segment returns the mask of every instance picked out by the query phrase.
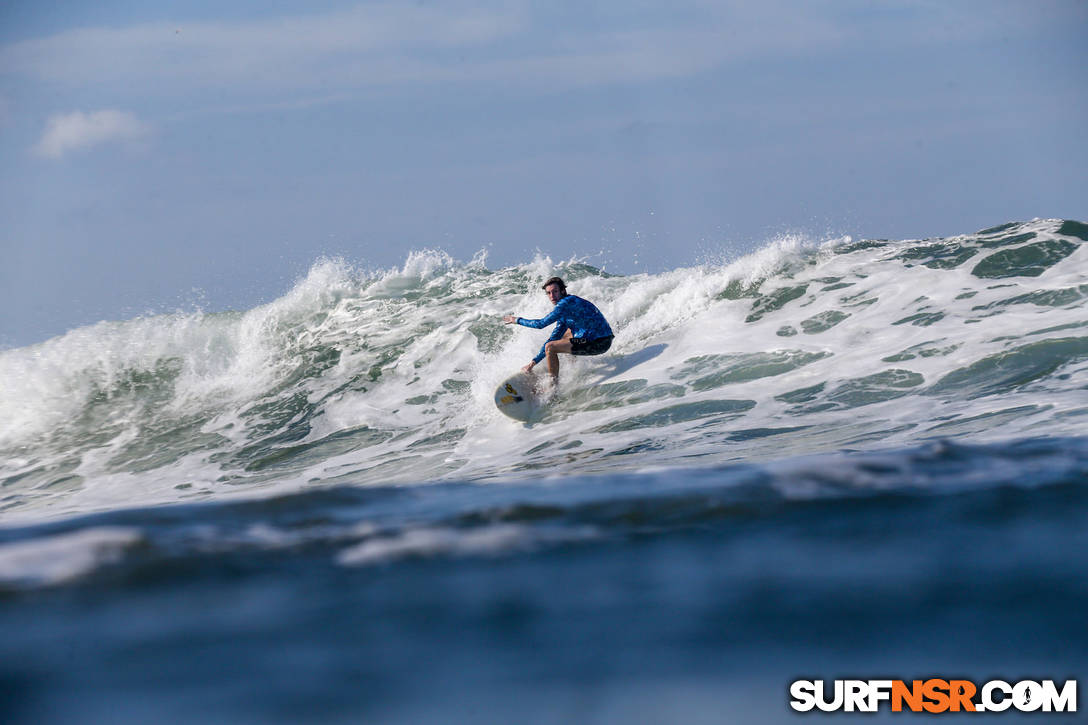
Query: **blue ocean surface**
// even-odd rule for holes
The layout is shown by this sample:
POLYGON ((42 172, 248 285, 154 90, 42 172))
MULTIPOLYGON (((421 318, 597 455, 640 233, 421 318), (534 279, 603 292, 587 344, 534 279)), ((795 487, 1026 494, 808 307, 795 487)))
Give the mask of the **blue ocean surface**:
MULTIPOLYGON (((96 324, 34 346, 0 352, 0 720, 31 723, 224 722, 720 723, 873 718, 856 714, 797 714, 789 708, 794 679, 1088 680, 1088 539, 1088 224, 1037 219, 934 240, 779 240, 749 257, 652 275, 616 276, 577 261, 536 260, 498 271, 431 252, 413 253, 400 270, 368 271, 326 259, 278 301, 244 312, 175 314, 96 324), (539 283, 556 273, 605 312, 617 336, 608 355, 564 360, 557 394, 532 424, 515 423, 494 410, 492 390, 538 350, 543 333, 503 326, 502 314, 540 317, 548 308, 539 283)), ((1081 714, 1022 714, 941 716, 1080 722, 1081 714)), ((916 719, 884 710, 876 719, 916 719)))

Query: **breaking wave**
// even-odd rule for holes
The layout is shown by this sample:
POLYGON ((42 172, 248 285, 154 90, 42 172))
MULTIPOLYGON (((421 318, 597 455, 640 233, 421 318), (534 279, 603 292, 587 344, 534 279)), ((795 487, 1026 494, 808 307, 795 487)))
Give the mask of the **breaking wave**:
MULTIPOLYGON (((1081 435, 1088 417, 1088 224, 1038 219, 951 238, 902 241, 838 239, 818 244, 784 239, 740 260, 633 276, 612 275, 578 261, 555 264, 545 258, 493 271, 482 257, 462 264, 439 252, 412 252, 401 269, 369 273, 338 260, 321 260, 285 296, 245 312, 167 315, 86 326, 38 345, 0 352, 0 510, 4 519, 44 519, 142 505, 244 496, 266 497, 332 485, 488 481, 755 463, 830 452, 905 448, 943 439, 985 444, 1006 440, 1081 435), (505 312, 540 318, 549 307, 539 285, 554 273, 565 276, 572 292, 596 302, 617 332, 614 346, 604 357, 564 359, 559 394, 536 424, 523 427, 498 414, 490 400, 495 386, 539 350, 545 333, 501 324, 505 312)), ((346 555, 364 561, 384 554, 373 547, 346 555)), ((388 546, 431 546, 437 535, 388 546)), ((512 534, 505 528, 477 544, 485 547, 512 534)))

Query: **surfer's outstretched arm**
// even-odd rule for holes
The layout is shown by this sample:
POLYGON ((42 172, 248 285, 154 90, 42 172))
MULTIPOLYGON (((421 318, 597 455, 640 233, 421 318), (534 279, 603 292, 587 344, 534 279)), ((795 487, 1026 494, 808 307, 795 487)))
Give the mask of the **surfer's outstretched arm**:
POLYGON ((517 317, 513 321, 520 325, 536 329, 542 329, 558 321, 562 315, 562 312, 566 307, 561 300, 553 309, 550 313, 543 318, 537 319, 532 319, 517 317))

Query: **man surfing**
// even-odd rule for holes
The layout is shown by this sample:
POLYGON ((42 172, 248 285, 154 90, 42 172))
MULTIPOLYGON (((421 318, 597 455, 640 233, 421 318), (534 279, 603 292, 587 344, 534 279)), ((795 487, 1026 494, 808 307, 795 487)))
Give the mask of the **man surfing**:
POLYGON ((548 371, 554 384, 558 382, 559 366, 558 353, 576 355, 597 355, 606 352, 612 344, 613 333, 606 319, 596 306, 584 299, 567 293, 564 281, 558 277, 552 277, 544 283, 543 289, 555 307, 546 317, 539 319, 527 319, 510 315, 502 317, 505 324, 514 324, 539 329, 558 323, 538 354, 522 371, 532 373, 534 367, 547 356, 548 371))

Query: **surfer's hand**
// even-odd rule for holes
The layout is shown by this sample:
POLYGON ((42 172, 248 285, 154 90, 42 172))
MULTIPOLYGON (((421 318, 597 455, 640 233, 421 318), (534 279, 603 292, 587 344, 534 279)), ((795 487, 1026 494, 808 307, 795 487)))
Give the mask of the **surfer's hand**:
POLYGON ((530 362, 530 363, 522 368, 523 372, 527 373, 531 373, 536 364, 535 362, 530 362))
POLYGON ((517 317, 513 315, 505 315, 503 318, 503 322, 507 324, 513 324, 517 322, 517 317))

